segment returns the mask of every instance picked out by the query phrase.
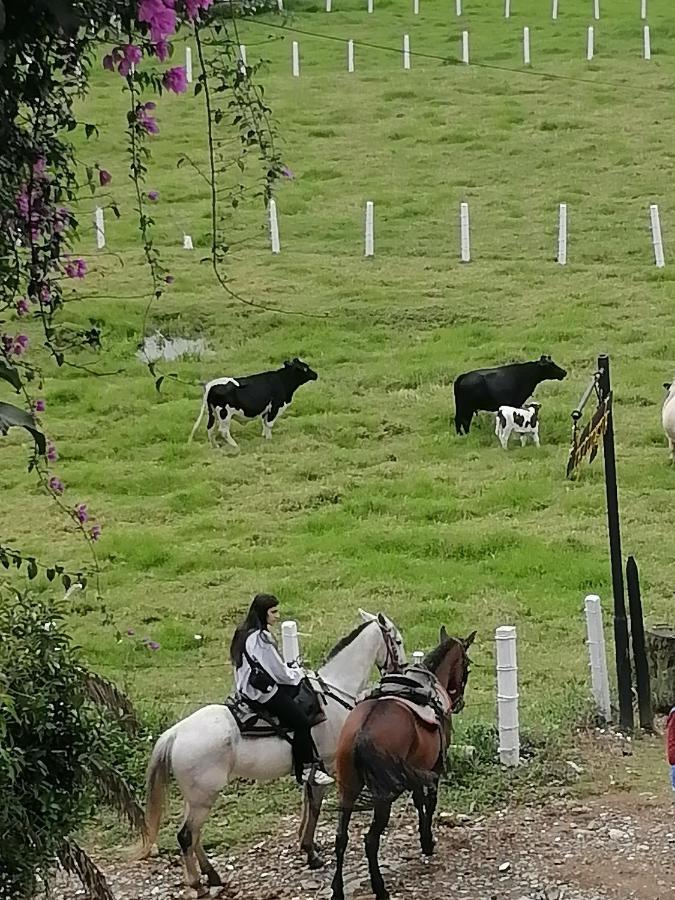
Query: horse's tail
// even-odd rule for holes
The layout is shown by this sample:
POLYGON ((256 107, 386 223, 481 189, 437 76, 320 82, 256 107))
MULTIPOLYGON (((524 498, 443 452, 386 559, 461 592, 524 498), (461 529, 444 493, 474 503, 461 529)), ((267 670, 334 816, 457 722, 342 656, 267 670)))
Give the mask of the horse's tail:
POLYGON ((374 801, 392 802, 406 791, 415 791, 437 783, 436 773, 415 768, 401 758, 392 755, 376 747, 370 737, 361 733, 357 738, 353 750, 353 762, 357 773, 370 793, 374 801))
POLYGON ((148 766, 146 778, 146 832, 139 846, 132 851, 131 859, 144 859, 149 856, 157 838, 172 769, 171 759, 176 733, 173 727, 163 733, 158 739, 153 750, 148 766))

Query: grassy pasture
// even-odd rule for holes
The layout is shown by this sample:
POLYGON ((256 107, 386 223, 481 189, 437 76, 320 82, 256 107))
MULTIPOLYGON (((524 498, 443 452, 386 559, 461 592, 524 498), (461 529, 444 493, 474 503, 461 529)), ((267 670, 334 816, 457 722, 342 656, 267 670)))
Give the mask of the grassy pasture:
MULTIPOLYGON (((239 23, 249 60, 268 59, 262 77, 295 178, 278 190, 282 255, 271 257, 262 209, 251 204, 232 214, 231 276, 245 297, 292 313, 258 312, 225 296, 202 259, 208 243, 209 203, 206 187, 190 166, 174 166, 181 152, 205 164, 201 97, 163 97, 148 187, 160 190, 156 235, 176 283, 151 313, 150 324, 169 335, 204 336, 213 352, 206 358, 164 366, 187 380, 258 371, 298 354, 317 368, 321 380, 302 389, 266 444, 257 424, 232 428, 242 452, 211 452, 202 431, 190 449, 185 444, 200 404, 199 389, 167 382, 160 396, 134 356, 151 284, 139 251, 124 155, 125 100, 115 76, 97 71, 80 117, 100 125, 100 140, 81 149, 111 171, 122 219, 108 218, 108 252, 98 253, 86 228, 81 249, 91 264, 86 300, 67 309, 73 323, 96 317, 105 327, 105 369, 123 373, 94 380, 73 369, 49 374, 45 423, 62 455, 59 467, 73 504, 86 499, 102 520, 103 590, 121 631, 136 630, 120 642, 92 616, 74 618, 74 630, 93 666, 126 683, 134 698, 169 705, 176 715, 223 696, 229 685, 227 649, 233 626, 254 591, 277 592, 286 616, 298 618, 304 648, 313 662, 356 622, 357 606, 385 610, 401 625, 409 650, 433 645, 441 622, 456 634, 480 629, 466 715, 490 720, 495 699, 491 636, 497 624, 518 624, 523 720, 535 724, 563 703, 567 684, 587 677, 582 600, 587 591, 610 595, 601 462, 574 484, 564 481, 570 416, 602 349, 612 354, 624 548, 640 561, 648 614, 662 620, 670 612, 675 565, 670 546, 672 481, 660 426, 661 382, 673 376, 673 268, 654 269, 648 227, 648 203, 660 203, 666 247, 675 217, 673 91, 675 87, 675 22, 665 0, 649 0, 653 60, 642 61, 639 0, 604 2, 600 22, 592 23, 591 0, 561 0, 559 22, 551 23, 549 3, 513 0, 511 20, 503 20, 501 2, 468 2, 460 25, 451 3, 423 0, 418 18, 406 0, 377 0, 373 16, 354 0, 335 0, 331 15, 318 4, 288 2, 289 17, 239 23), (544 351, 569 370, 567 381, 541 386, 543 448, 500 450, 487 417, 462 440, 451 432, 453 377, 471 367, 539 356, 544 351), (458 263, 459 201, 470 201, 474 262, 458 263), (554 264, 558 202, 569 203, 569 266, 554 264), (361 256, 365 200, 375 200, 376 257, 361 256), (461 28, 470 29, 473 67, 456 65, 461 28), (403 72, 400 53, 365 46, 400 48, 404 30, 411 34, 412 71, 403 72), (522 70, 522 26, 530 26, 533 67, 522 70), (300 39, 301 78, 290 77, 290 40, 300 39), (346 72, 346 45, 336 38, 356 40, 356 74, 346 72), (585 30, 596 26, 596 59, 585 62, 585 30), (154 655, 137 642, 146 634, 163 645, 154 655), (182 231, 192 234, 195 253, 180 250, 182 231)), ((3 442, 0 461, 15 541, 42 556, 82 564, 83 548, 26 478, 17 434, 3 442)), ((83 217, 90 217, 94 201, 84 200, 83 217)))

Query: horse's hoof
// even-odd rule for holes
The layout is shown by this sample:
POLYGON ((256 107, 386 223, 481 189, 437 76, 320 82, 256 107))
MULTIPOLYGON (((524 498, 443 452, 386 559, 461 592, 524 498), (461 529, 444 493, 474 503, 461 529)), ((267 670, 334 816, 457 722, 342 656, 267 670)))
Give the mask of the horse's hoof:
POLYGON ((222 887, 223 883, 221 877, 216 871, 208 872, 207 880, 209 887, 222 887))
POLYGON ((311 870, 317 870, 322 868, 326 865, 323 859, 318 853, 312 852, 314 853, 308 854, 308 865, 311 870))

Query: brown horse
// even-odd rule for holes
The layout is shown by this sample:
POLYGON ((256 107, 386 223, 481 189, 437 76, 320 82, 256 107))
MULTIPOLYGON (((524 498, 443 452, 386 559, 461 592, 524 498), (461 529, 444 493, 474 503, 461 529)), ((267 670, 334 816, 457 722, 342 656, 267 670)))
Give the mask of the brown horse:
POLYGON ((364 841, 372 888, 377 900, 390 900, 380 871, 378 859, 380 838, 389 821, 393 801, 405 791, 411 791, 418 812, 421 849, 425 855, 433 854, 432 818, 436 807, 438 782, 443 767, 446 736, 450 740, 450 716, 463 708, 470 663, 467 652, 475 637, 475 631, 465 639, 448 637, 444 625, 440 631, 440 643, 425 659, 424 666, 434 673, 441 688, 447 692, 451 707, 443 728, 427 725, 406 705, 381 698, 367 699, 357 705, 346 719, 339 739, 336 758, 339 799, 339 817, 335 843, 337 863, 332 885, 332 900, 344 900, 343 863, 348 840, 349 823, 357 800, 365 786, 373 799, 374 817, 364 841))

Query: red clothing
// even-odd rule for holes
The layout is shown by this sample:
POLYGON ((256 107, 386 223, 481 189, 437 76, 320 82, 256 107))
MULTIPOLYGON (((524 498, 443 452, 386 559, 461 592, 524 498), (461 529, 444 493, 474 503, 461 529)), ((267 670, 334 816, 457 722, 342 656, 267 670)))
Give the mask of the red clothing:
POLYGON ((675 765, 675 707, 672 708, 667 721, 666 737, 667 739, 667 745, 668 761, 670 765, 675 765))

